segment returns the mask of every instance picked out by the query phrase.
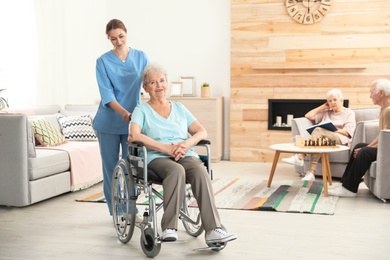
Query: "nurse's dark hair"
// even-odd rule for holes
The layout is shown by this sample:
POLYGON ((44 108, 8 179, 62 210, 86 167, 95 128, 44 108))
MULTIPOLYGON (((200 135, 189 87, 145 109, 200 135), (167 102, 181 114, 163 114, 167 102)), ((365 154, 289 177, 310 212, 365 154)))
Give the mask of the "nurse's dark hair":
POLYGON ((117 29, 123 29, 127 34, 127 30, 126 27, 122 21, 117 19, 113 19, 109 21, 106 26, 106 34, 108 37, 108 33, 112 30, 117 29))

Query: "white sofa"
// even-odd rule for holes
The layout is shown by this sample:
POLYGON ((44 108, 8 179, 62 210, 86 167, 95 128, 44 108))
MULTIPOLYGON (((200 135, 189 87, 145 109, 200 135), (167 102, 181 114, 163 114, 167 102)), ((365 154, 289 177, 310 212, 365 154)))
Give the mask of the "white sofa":
POLYGON ((99 147, 97 140, 91 141, 71 141, 52 147, 41 147, 36 144, 30 121, 39 117, 45 117, 57 130, 62 131, 57 116, 77 116, 89 114, 93 119, 97 109, 97 105, 66 105, 63 109, 59 106, 53 105, 6 111, 0 112, 0 205, 20 207, 33 204, 67 192, 85 189, 103 180, 99 147))

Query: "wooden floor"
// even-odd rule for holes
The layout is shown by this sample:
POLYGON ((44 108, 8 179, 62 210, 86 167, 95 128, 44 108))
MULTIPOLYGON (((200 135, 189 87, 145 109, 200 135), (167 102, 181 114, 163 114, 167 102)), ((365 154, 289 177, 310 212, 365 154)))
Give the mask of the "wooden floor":
MULTIPOLYGON (((192 238, 186 234, 183 227, 179 227, 179 242, 162 244, 161 252, 156 259, 235 259, 390 259, 390 205, 377 200, 362 183, 357 198, 340 198, 334 215, 321 215, 232 210, 220 210, 222 221, 228 231, 237 233, 238 239, 229 243, 225 249, 219 252, 205 251, 193 251, 193 249, 205 246, 204 235, 197 238, 192 238)), ((109 217, 106 203, 83 203, 74 201, 101 189, 101 183, 87 190, 67 194, 24 208, 12 208, 0 207, 0 259, 67 259, 72 260, 127 259, 145 259, 140 244, 140 232, 137 228, 132 239, 128 244, 122 244, 116 237, 111 218, 109 217)), ((215 177, 232 176, 268 179, 270 164, 252 163, 239 163, 223 161, 213 164, 215 177)), ((273 180, 299 179, 292 166, 279 163, 273 180)))

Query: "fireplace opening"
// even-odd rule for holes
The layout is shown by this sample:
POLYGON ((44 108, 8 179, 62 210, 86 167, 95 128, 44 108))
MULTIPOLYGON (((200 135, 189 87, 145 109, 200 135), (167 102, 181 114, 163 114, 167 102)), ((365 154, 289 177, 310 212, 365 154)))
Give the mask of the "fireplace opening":
MULTIPOLYGON (((312 100, 300 99, 268 99, 268 130, 291 130, 291 122, 292 118, 302 117, 309 111, 325 103, 327 99, 316 99, 312 100)), ((344 100, 344 106, 347 107, 349 106, 349 100, 344 100)))

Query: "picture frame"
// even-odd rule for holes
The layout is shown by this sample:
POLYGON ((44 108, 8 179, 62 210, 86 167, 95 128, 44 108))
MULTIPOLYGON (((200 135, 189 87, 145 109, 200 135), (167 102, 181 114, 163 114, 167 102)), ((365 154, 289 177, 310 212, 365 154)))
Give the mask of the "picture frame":
POLYGON ((179 81, 182 82, 182 89, 183 87, 182 94, 184 96, 195 96, 195 91, 196 82, 195 77, 191 77, 193 76, 189 77, 180 77, 179 81))
POLYGON ((170 95, 171 96, 182 96, 183 94, 183 83, 181 82, 171 82, 170 95))

